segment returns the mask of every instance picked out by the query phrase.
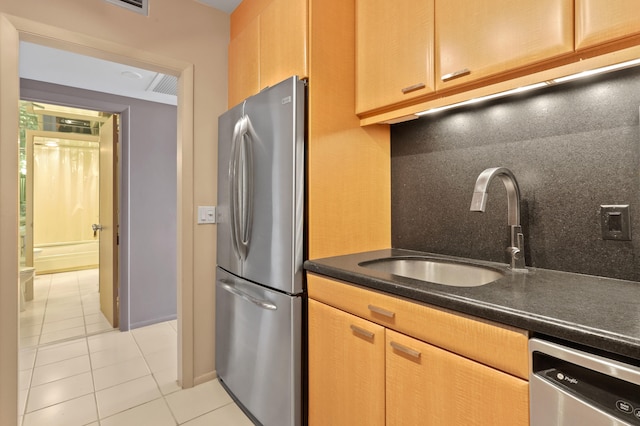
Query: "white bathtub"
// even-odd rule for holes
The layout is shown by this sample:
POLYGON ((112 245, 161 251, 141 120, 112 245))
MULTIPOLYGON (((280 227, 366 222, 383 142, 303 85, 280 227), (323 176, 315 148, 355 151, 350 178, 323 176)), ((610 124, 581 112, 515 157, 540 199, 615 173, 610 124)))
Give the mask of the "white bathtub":
POLYGON ((83 241, 67 242, 35 245, 35 248, 42 249, 40 255, 34 259, 34 266, 38 274, 96 268, 99 263, 99 241, 95 240, 83 241))

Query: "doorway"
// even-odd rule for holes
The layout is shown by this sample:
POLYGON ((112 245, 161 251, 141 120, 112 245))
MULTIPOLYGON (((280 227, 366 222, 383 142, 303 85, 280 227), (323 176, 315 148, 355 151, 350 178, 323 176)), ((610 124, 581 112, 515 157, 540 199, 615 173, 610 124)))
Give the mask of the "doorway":
POLYGON ((36 346, 111 330, 118 324, 117 286, 117 192, 118 186, 117 159, 117 114, 94 111, 43 103, 20 101, 20 244, 21 278, 20 348, 36 346))
MULTIPOLYGON (((193 312, 194 300, 193 243, 195 234, 191 215, 194 202, 194 177, 192 172, 194 160, 194 105, 199 105, 194 100, 194 64, 174 57, 145 51, 144 46, 130 47, 65 30, 30 20, 2 14, 0 18, 0 62, 3 66, 0 75, 1 108, 0 121, 0 140, 15 141, 18 128, 18 114, 17 109, 20 93, 17 73, 19 56, 18 45, 19 40, 27 37, 30 41, 85 52, 124 63, 144 65, 179 76, 178 123, 177 161, 178 165, 177 180, 177 218, 178 240, 176 257, 179 268, 176 282, 179 291, 178 306, 178 374, 180 384, 184 387, 192 387, 197 379, 202 381, 194 364, 194 323, 193 312)), ((18 220, 18 174, 17 165, 18 147, 16 143, 2 143, 0 147, 0 191, 8 202, 0 204, 0 252, 0 276, 3 282, 17 282, 19 261, 16 249, 19 245, 16 227, 18 220)), ((0 384, 0 419, 7 424, 15 424, 15 414, 17 379, 14 373, 18 364, 17 344, 18 340, 18 286, 3 286, 0 290, 0 335, 2 343, 0 347, 0 375, 3 379, 0 384)))

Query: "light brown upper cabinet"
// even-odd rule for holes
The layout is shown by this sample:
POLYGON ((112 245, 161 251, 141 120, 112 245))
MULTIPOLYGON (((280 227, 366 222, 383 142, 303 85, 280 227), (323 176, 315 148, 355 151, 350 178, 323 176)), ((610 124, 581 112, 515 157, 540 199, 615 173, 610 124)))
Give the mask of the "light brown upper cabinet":
POLYGON ((356 23, 357 48, 356 53, 356 112, 361 113, 416 98, 434 91, 434 0, 356 0, 356 23))
POLYGON ((296 75, 303 78, 308 76, 306 55, 307 43, 307 0, 273 0, 271 4, 264 10, 260 17, 260 90, 273 85, 291 76, 296 75))
POLYGON ((232 15, 232 25, 238 22, 229 45, 229 83, 228 106, 232 107, 246 98, 293 75, 297 75, 301 78, 308 78, 307 58, 308 30, 307 32, 308 4, 307 0, 245 0, 237 16, 232 15))
POLYGON ((576 26, 576 50, 583 49, 607 42, 622 38, 626 36, 640 33, 640 2, 636 0, 575 0, 576 26))
POLYGON ((260 84, 260 64, 259 60, 260 46, 260 22, 257 16, 234 38, 230 41, 228 57, 229 76, 228 79, 228 106, 232 107, 251 95, 259 92, 260 84))
POLYGON ((482 0, 478 1, 458 0, 437 0, 435 9, 436 31, 436 86, 438 90, 466 83, 527 66, 550 59, 556 56, 573 52, 574 37, 573 0, 482 0))

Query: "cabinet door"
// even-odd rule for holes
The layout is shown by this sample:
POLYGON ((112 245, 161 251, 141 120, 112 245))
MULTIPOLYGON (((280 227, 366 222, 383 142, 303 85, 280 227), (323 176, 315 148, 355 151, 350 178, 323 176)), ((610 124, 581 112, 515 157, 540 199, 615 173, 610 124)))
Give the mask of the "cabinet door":
POLYGON ((309 391, 309 426, 346 425, 358 425, 367 426, 384 425, 385 396, 384 361, 385 357, 384 342, 385 331, 383 327, 310 299, 308 303, 309 391))
POLYGON ((390 330, 386 330, 386 421, 388 426, 422 425, 528 426, 529 415, 528 382, 412 338, 390 330))
POLYGON ((482 0, 478 1, 458 0, 447 0, 439 2, 436 8, 436 46, 437 88, 442 89, 515 69, 573 51, 573 0, 482 0))
POLYGON ((576 0, 575 4, 576 12, 576 50, 585 48, 631 35, 640 33, 640 3, 636 0, 576 0))
POLYGON ((228 104, 229 108, 234 106, 246 98, 259 92, 260 85, 259 76, 260 34, 260 25, 259 18, 255 17, 245 28, 239 35, 230 41, 228 56, 228 69, 229 73, 228 80, 228 104))
POLYGON ((260 89, 274 85, 285 79, 294 75, 304 78, 308 76, 306 55, 307 57, 307 0, 275 0, 260 14, 260 89))
POLYGON ((356 60, 356 112, 360 113, 411 99, 432 92, 434 88, 434 0, 356 0, 356 33, 357 41, 356 60))

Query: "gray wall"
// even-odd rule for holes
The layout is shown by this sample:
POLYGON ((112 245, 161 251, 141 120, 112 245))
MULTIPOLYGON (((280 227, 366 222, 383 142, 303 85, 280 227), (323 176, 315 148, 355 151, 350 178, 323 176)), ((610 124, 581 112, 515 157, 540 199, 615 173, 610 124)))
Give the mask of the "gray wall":
POLYGON ((486 214, 469 212, 475 180, 485 168, 503 166, 513 170, 521 189, 527 265, 536 267, 640 281, 640 132, 639 128, 640 70, 630 69, 584 81, 576 81, 526 94, 472 107, 449 111, 392 126, 392 247, 412 249, 501 262, 505 262, 505 249, 509 244, 507 221, 506 191, 499 179, 490 185, 486 214), (630 204, 632 223, 632 241, 605 241, 600 237, 600 204, 630 204))
POLYGON ((29 80, 21 79, 21 98, 26 99, 104 111, 121 113, 121 126, 122 140, 120 212, 120 308, 121 329, 135 328, 177 317, 177 262, 176 258, 177 184, 176 158, 177 110, 175 106, 29 80))

